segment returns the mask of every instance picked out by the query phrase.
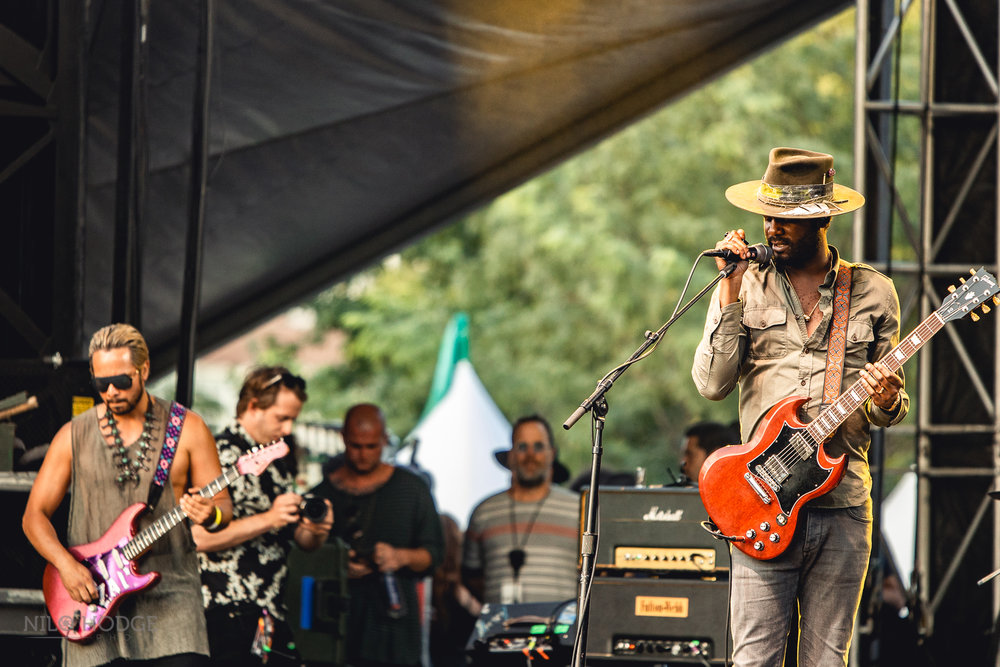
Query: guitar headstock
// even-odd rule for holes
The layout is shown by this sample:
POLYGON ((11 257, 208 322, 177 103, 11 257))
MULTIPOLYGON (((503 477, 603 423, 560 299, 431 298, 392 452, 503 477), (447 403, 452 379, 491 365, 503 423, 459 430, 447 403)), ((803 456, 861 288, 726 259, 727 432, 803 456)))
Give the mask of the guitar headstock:
POLYGON ((255 447, 238 459, 235 466, 242 475, 251 474, 258 475, 265 470, 270 463, 275 460, 284 456, 289 452, 289 448, 282 438, 268 445, 255 447))
POLYGON ((970 313, 974 321, 979 319, 978 315, 973 311, 982 304, 983 313, 989 312, 990 308, 984 302, 992 297, 995 305, 1000 305, 1000 300, 995 296, 1000 290, 996 278, 983 268, 977 270, 970 270, 972 277, 968 279, 960 279, 961 284, 957 289, 954 285, 949 287, 950 294, 945 298, 936 313, 946 322, 960 319, 970 313))

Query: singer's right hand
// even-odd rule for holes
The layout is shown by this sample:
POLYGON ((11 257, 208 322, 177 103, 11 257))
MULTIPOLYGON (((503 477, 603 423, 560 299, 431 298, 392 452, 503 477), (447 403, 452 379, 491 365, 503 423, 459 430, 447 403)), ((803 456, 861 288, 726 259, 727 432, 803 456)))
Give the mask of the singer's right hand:
MULTIPOLYGON (((723 279, 720 284, 720 305, 725 306, 738 300, 743 275, 748 267, 749 247, 746 241, 745 231, 741 229, 728 231, 715 247, 718 250, 728 250, 739 255, 742 259, 735 267, 728 277, 723 279)), ((717 267, 720 271, 726 267, 727 263, 724 258, 716 258, 717 267)))

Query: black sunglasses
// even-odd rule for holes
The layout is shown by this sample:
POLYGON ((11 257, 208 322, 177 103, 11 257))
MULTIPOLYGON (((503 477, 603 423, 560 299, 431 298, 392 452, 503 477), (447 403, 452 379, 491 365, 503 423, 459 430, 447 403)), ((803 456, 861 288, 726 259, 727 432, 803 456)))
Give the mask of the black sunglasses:
POLYGON ((126 390, 132 387, 133 381, 132 377, 135 372, 128 374, 121 374, 110 376, 93 376, 92 381, 95 388, 99 393, 103 393, 107 391, 111 385, 120 390, 126 390))
POLYGON ((271 386, 280 381, 283 386, 293 390, 298 389, 304 391, 306 390, 306 382, 302 377, 289 373, 281 373, 276 375, 263 385, 262 389, 266 389, 271 386))

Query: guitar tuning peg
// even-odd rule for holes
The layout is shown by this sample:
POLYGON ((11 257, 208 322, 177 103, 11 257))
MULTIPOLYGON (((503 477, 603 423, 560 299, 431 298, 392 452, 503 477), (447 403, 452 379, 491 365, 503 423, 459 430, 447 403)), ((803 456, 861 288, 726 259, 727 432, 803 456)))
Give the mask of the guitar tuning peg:
POLYGON ((994 305, 999 306, 1000 306, 1000 297, 994 295, 992 298, 994 305))
POLYGON ((973 322, 978 322, 980 318, 977 313, 971 311, 970 316, 973 322))
POLYGON ((949 285, 947 289, 948 292, 951 293, 955 292, 956 288, 955 285, 949 285))
POLYGON ((991 310, 987 304, 983 304, 981 308, 982 312, 986 314, 992 311, 991 310))
POLYGON ((959 282, 963 284, 965 284, 965 279, 963 278, 959 278, 959 282))
POLYGON ((976 271, 974 268, 970 268, 970 275, 974 276, 976 275, 976 271))

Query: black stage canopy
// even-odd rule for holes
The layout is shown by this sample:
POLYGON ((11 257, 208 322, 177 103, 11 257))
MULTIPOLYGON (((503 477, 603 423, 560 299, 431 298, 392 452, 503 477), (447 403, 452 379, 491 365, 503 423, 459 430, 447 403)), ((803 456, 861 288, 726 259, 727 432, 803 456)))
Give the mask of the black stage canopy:
MULTIPOLYGON (((209 153, 197 350, 210 348, 467 211, 481 205, 606 136, 850 4, 844 1, 750 0, 419 0, 219 0, 215 6, 209 101, 209 153)), ((148 2, 147 53, 140 60, 132 130, 145 205, 138 207, 135 250, 137 323, 147 336, 160 371, 176 361, 180 347, 194 91, 198 68, 199 2, 148 2)), ((123 111, 122 36, 130 32, 118 2, 56 2, 59 11, 77 15, 43 18, 23 7, 0 10, 0 26, 9 42, 0 59, 20 50, 22 65, 45 46, 16 35, 18 24, 60 25, 64 52, 75 36, 81 47, 77 93, 87 121, 80 124, 81 174, 77 210, 56 206, 55 216, 77 217, 72 247, 55 253, 52 293, 72 288, 74 296, 55 300, 73 309, 73 349, 54 349, 49 341, 31 345, 34 351, 81 358, 88 334, 111 320, 114 283, 116 216, 120 217, 121 147, 130 123, 119 123, 123 111), (66 280, 57 278, 63 260, 76 264, 66 280)), ((35 311, 22 295, 45 293, 38 285, 25 290, 22 276, 4 277, 3 291, 29 320, 35 311)), ((11 85, 45 92, 44 85, 26 86, 30 67, 3 68, 11 85)), ((34 330, 51 338, 59 315, 36 318, 34 330)), ((22 255, 40 240, 30 225, 20 225, 22 255)), ((3 326, 24 336, 32 327, 11 327, 8 316, 3 326)), ((43 239, 61 243, 60 232, 45 231, 43 239)))

